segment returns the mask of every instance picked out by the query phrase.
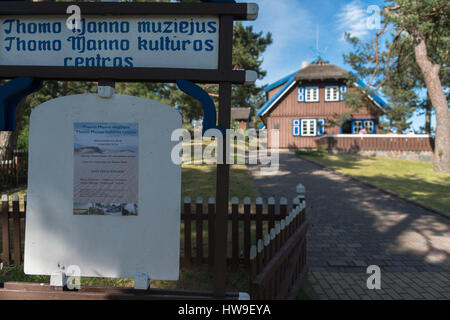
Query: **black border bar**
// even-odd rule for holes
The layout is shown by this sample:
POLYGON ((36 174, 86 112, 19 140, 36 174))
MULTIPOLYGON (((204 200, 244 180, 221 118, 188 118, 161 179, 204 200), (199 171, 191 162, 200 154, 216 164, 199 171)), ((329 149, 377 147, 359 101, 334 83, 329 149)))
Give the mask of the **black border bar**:
POLYGON ((0 78, 14 78, 18 76, 27 76, 39 79, 46 80, 90 81, 105 80, 120 82, 174 82, 180 79, 189 80, 193 82, 204 83, 215 83, 223 81, 235 84, 241 84, 245 83, 245 71, 239 70, 231 70, 224 72, 218 70, 200 69, 157 68, 143 67, 80 67, 48 66, 10 66, 0 65, 0 78))
POLYGON ((0 1, 0 15, 67 15, 66 11, 68 6, 72 5, 76 5, 80 7, 82 15, 210 15, 223 16, 221 15, 233 16, 233 20, 247 20, 247 3, 165 3, 127 2, 44 2, 0 1))

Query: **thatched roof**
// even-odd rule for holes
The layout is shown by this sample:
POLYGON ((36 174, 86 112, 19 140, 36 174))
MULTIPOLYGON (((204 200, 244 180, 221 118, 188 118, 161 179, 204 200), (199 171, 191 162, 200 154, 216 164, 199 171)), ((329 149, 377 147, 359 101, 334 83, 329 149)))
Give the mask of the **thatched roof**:
POLYGON ((345 79, 348 72, 343 69, 328 62, 326 62, 319 58, 319 59, 298 72, 295 76, 295 81, 308 80, 327 80, 332 79, 334 80, 345 79))
POLYGON ((231 116, 234 120, 241 121, 248 121, 250 117, 251 108, 232 108, 231 111, 231 116))

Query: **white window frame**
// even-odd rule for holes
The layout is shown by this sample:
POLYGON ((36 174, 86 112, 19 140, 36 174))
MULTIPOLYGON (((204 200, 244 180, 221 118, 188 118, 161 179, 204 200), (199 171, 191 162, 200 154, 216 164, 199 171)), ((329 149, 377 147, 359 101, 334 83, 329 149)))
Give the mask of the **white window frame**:
POLYGON ((309 137, 316 136, 317 134, 317 120, 315 119, 302 119, 301 122, 301 136, 309 137))
POLYGON ((373 120, 365 120, 364 123, 364 129, 365 127, 368 134, 373 134, 375 130, 375 125, 373 120))
POLYGON ((330 85, 325 87, 325 101, 328 102, 336 102, 340 100, 340 91, 339 86, 330 85))
POLYGON ((357 120, 353 121, 353 134, 359 134, 359 133, 363 128, 363 121, 361 120, 357 120), (359 129, 356 130, 357 126, 355 125, 358 124, 359 129))
POLYGON ((305 102, 319 102, 319 95, 320 91, 319 90, 319 86, 307 86, 306 88, 305 86, 304 96, 305 102))

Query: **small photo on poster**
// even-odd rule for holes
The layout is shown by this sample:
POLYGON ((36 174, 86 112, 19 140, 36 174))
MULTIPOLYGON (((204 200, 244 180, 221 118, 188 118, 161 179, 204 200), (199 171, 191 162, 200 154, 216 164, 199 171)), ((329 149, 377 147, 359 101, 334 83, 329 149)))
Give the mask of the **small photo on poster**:
POLYGON ((79 215, 138 216, 138 123, 85 123, 74 123, 74 194, 73 215, 79 215))
POLYGON ((138 216, 138 208, 137 204, 133 203, 74 203, 74 207, 73 211, 75 215, 100 215, 123 216, 138 216))

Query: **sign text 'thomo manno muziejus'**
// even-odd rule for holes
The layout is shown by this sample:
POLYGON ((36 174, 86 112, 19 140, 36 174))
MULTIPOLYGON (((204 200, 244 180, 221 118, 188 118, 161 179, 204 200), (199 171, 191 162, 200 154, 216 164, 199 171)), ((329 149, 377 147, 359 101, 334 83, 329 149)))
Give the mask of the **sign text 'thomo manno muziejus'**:
POLYGON ((66 27, 64 16, 56 17, 9 17, 1 17, 0 39, 2 43, 0 49, 0 59, 3 65, 79 66, 88 67, 152 67, 171 68, 216 69, 218 62, 218 41, 219 23, 217 17, 211 16, 182 17, 184 16, 171 17, 153 16, 155 17, 109 18, 94 16, 81 19, 79 28, 71 30, 66 27))

